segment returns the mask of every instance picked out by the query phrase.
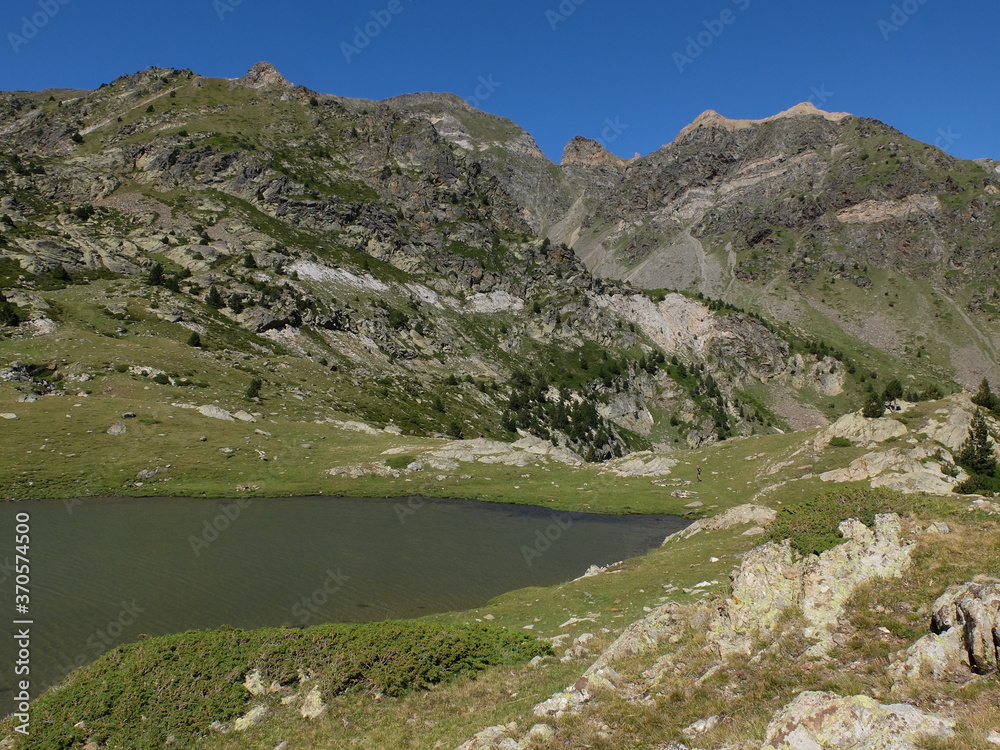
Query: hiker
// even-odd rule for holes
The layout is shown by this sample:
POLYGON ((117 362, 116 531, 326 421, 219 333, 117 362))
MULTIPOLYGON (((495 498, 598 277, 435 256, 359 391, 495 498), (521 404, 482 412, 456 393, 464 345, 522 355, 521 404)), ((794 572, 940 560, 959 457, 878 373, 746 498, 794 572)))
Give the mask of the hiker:
POLYGON ((699 464, 696 468, 697 474, 697 481, 700 482, 702 481, 701 476, 702 471, 700 466, 699 464))

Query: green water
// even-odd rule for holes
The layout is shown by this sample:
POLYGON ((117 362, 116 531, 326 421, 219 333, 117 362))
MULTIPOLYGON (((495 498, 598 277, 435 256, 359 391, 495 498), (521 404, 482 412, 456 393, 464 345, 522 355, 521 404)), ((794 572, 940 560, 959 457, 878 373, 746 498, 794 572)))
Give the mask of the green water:
MULTIPOLYGON (((245 501, 150 499, 21 502, 0 505, 0 603, 7 601, 9 633, 15 632, 15 516, 21 512, 30 514, 31 540, 31 666, 32 694, 59 680, 72 668, 89 662, 117 644, 152 635, 229 625, 243 628, 407 618, 477 606, 502 593, 527 586, 548 585, 578 577, 592 564, 602 565, 646 552, 688 522, 673 516, 610 516, 558 513, 540 508, 463 501, 312 498, 245 501)), ((15 681, 13 635, 4 638, 8 655, 0 679, 1 715, 6 713, 15 681)))

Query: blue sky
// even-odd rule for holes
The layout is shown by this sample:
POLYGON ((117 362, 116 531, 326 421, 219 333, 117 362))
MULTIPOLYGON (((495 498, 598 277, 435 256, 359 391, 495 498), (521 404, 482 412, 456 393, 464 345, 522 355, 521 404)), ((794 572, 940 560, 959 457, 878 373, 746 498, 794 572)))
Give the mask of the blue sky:
POLYGON ((706 108, 734 118, 763 118, 807 99, 825 109, 877 118, 924 142, 935 143, 958 157, 1000 157, 1000 64, 994 35, 1000 26, 1000 4, 971 0, 842 0, 815 3, 801 0, 506 0, 502 2, 459 2, 455 0, 305 0, 281 4, 259 0, 183 0, 135 2, 72 0, 6 0, 0 13, 0 89, 89 88, 150 66, 189 68, 203 75, 237 77, 257 61, 269 60, 290 80, 324 93, 378 99, 411 91, 450 91, 525 126, 548 155, 558 161, 565 143, 577 134, 606 141, 607 148, 622 156, 655 151, 706 108))

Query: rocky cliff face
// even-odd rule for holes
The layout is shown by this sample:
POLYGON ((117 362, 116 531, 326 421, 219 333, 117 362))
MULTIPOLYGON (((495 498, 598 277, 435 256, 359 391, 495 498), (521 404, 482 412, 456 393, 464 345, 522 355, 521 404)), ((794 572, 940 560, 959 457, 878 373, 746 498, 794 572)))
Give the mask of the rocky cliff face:
MULTIPOLYGON (((827 421, 814 407, 786 408, 790 399, 859 398, 859 375, 875 369, 865 348, 846 346, 877 334, 890 338, 883 351, 933 352, 932 337, 913 346, 887 323, 856 328, 833 307, 800 295, 798 280, 844 256, 837 278, 853 277, 864 290, 862 261, 877 263, 880 245, 864 233, 847 242, 849 227, 906 226, 930 213, 942 219, 934 243, 956 231, 950 195, 975 196, 966 224, 984 223, 991 178, 868 121, 798 107, 764 122, 738 122, 707 114, 656 154, 626 163, 592 140, 574 139, 560 168, 546 159, 528 133, 507 120, 478 111, 452 95, 414 94, 379 102, 322 95, 291 84, 265 62, 237 80, 206 79, 188 71, 150 69, 65 98, 20 92, 0 96, 0 252, 5 296, 20 299, 24 319, 51 320, 37 292, 56 275, 89 280, 105 274, 143 281, 156 266, 164 271, 166 320, 207 331, 203 317, 212 308, 270 352, 277 343, 301 357, 334 362, 338 373, 418 380, 427 397, 444 372, 496 383, 451 421, 429 413, 414 420, 413 429, 502 437, 524 429, 590 456, 607 457, 630 448, 700 444, 730 435, 827 421), (778 296, 837 321, 841 347, 819 346, 808 326, 774 327, 764 315, 778 296), (857 176, 861 151, 900 162, 888 192, 857 176), (520 361, 539 373, 528 400, 512 384, 520 361), (690 292, 647 294, 614 278, 690 292), (740 305, 690 296, 693 289, 745 303, 740 305), (581 400, 594 403, 596 417, 572 413, 581 400), (582 419, 587 437, 570 438, 570 425, 582 419), (780 264, 747 270, 765 256, 780 264), (762 383, 762 395, 745 396, 762 383)), ((941 256, 921 245, 895 265, 921 273, 941 256)), ((989 349, 978 337, 964 349, 976 368, 989 367, 989 349)), ((915 368, 917 389, 946 371, 936 362, 915 368)), ((377 408, 359 407, 358 417, 385 423, 377 408)), ((967 246, 969 268, 982 266, 975 243, 967 246)))
POLYGON ((571 245, 594 273, 645 287, 689 290, 740 304, 798 326, 813 326, 821 317, 848 338, 912 362, 914 350, 932 340, 940 347, 935 364, 969 386, 984 375, 997 375, 995 303, 997 293, 990 282, 998 233, 995 211, 1000 207, 1000 181, 991 167, 951 158, 939 150, 913 140, 879 122, 802 104, 764 120, 732 120, 710 111, 700 116, 668 145, 626 165, 603 157, 594 145, 575 140, 567 148, 562 170, 580 195, 569 212, 547 217, 550 238, 571 245), (950 333, 927 330, 913 309, 934 310, 963 308, 950 333), (900 292, 912 298, 903 306, 895 300, 900 292), (949 347, 956 338, 969 346, 949 347))
MULTIPOLYGON (((307 361, 332 363, 337 378, 381 377, 393 382, 413 415, 405 430, 513 438, 520 429, 594 459, 650 445, 697 444, 774 427, 775 419, 741 402, 735 391, 757 381, 789 381, 796 364, 786 341, 751 318, 676 295, 656 305, 637 289, 595 277, 571 249, 538 237, 547 218, 571 211, 578 188, 597 174, 617 180, 624 163, 593 142, 580 140, 566 157, 571 180, 545 158, 529 135, 508 120, 477 111, 451 95, 413 94, 379 102, 324 96, 293 85, 265 62, 237 80, 205 79, 189 71, 150 69, 62 100, 35 94, 0 95, 0 180, 4 194, 0 238, 4 293, 22 306, 22 318, 54 324, 39 289, 111 276, 133 280, 125 297, 148 303, 156 317, 204 334, 216 319, 253 335, 261 352, 287 351, 307 361), (420 407, 438 404, 431 393, 450 372, 446 389, 481 380, 478 393, 457 396, 453 416, 420 407), (407 398, 415 380, 426 399, 407 398), (669 425, 653 414, 677 414, 669 425)), ((384 424, 394 389, 386 385, 379 405, 352 404, 358 417, 384 424)))

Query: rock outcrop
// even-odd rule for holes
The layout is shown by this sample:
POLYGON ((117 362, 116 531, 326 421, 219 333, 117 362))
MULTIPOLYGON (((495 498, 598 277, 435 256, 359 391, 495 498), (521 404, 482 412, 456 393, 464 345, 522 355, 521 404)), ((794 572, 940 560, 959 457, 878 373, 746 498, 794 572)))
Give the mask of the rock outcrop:
POLYGON ((699 519, 686 528, 667 537, 664 541, 664 545, 676 539, 685 539, 703 531, 726 530, 741 525, 751 524, 756 528, 765 527, 773 521, 776 515, 776 511, 765 506, 745 504, 729 509, 707 519, 699 519))
POLYGON ((954 733, 952 721, 922 712, 912 706, 904 704, 884 705, 864 695, 841 697, 831 693, 810 691, 801 693, 775 716, 768 726, 764 743, 759 750, 918 750, 920 740, 929 737, 948 740, 954 733))
POLYGON ((238 81, 243 85, 252 89, 281 88, 291 88, 292 84, 283 77, 271 63, 267 62, 258 62, 238 81))
POLYGON ((896 656, 888 670, 897 684, 904 680, 928 677, 938 680, 965 683, 974 675, 985 675, 997 672, 1000 653, 1000 583, 968 583, 950 587, 934 604, 931 626, 933 631, 896 656))
POLYGON ((623 159, 612 154, 599 142, 576 135, 567 145, 564 150, 560 166, 567 167, 600 167, 623 168, 627 162, 623 159))
POLYGON ((871 579, 897 577, 910 565, 912 545, 900 540, 900 518, 894 514, 876 515, 874 531, 854 518, 840 523, 840 532, 847 542, 803 561, 786 540, 781 545, 772 542, 753 549, 745 555, 739 570, 733 577, 731 598, 722 605, 709 630, 708 639, 723 657, 740 653, 749 654, 754 636, 773 632, 785 612, 794 607, 799 608, 808 624, 807 635, 818 640, 817 651, 821 652, 828 643, 831 628, 837 624, 846 601, 859 585, 871 579))
POLYGON ((1000 660, 1000 584, 994 582, 985 584, 971 583, 951 587, 935 602, 932 628, 937 634, 953 633, 963 645, 972 671, 978 674, 989 674, 997 671, 1000 660))
POLYGON ((900 422, 890 418, 868 419, 862 416, 860 412, 854 412, 841 417, 831 425, 820 432, 813 441, 814 450, 820 451, 827 447, 832 439, 836 437, 847 439, 854 444, 871 447, 890 439, 903 436, 907 433, 907 427, 900 422))

